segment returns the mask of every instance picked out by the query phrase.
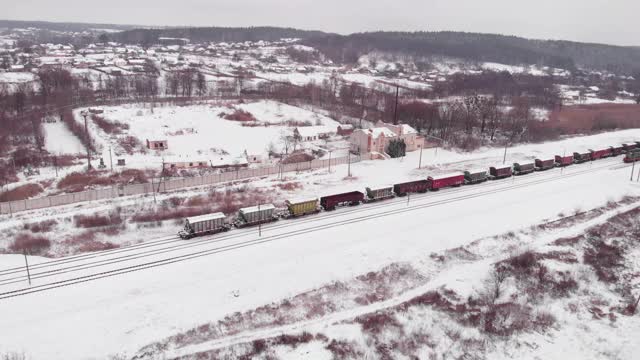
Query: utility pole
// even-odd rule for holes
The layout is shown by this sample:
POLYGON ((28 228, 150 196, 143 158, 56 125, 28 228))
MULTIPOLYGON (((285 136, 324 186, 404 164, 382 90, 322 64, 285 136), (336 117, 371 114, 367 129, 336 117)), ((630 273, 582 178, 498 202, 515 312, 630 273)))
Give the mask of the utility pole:
POLYGON ((30 274, 28 261, 26 251, 26 249, 23 249, 23 254, 25 259, 26 269, 28 277, 28 281, 30 287, 31 285, 31 279, 30 274))
POLYGON ((111 171, 113 172, 113 167, 112 156, 112 152, 111 145, 109 148, 110 162, 111 171))
MULTIPOLYGON (((259 235, 259 237, 261 237, 261 227, 262 221, 261 219, 258 225, 259 235)), ((258 205, 258 213, 262 218, 262 214, 260 214, 260 202, 258 205)))
POLYGON ((87 115, 88 115, 86 111, 82 111, 82 115, 84 119, 85 131, 85 144, 87 152, 87 160, 88 166, 87 171, 90 171, 92 168, 90 158, 90 147, 88 130, 87 119, 87 115))
POLYGON ((505 145, 503 160, 503 164, 507 163, 506 162, 506 158, 508 145, 508 141, 505 145))
POLYGON ((154 204, 156 204, 157 203, 156 198, 156 191, 154 183, 154 177, 156 176, 152 176, 151 181, 153 196, 154 200, 154 204))
POLYGON ((331 157, 332 151, 329 151, 329 159, 328 170, 330 174, 331 172, 331 157))
POLYGON ((418 170, 419 169, 421 169, 422 156, 423 152, 423 146, 421 146, 420 149, 419 164, 418 170))
POLYGON ((53 160, 56 176, 57 179, 58 176, 58 171, 57 160, 57 156, 55 156, 54 155, 53 160))
POLYGON ((394 119, 393 124, 396 125, 397 125, 397 114, 398 104, 399 90, 399 86, 400 85, 396 84, 396 91, 395 102, 394 119))
POLYGON ((350 153, 350 149, 348 152, 348 177, 351 177, 351 168, 350 153))
POLYGON ((631 172, 630 181, 633 181, 633 177, 635 168, 635 162, 636 161, 632 162, 632 168, 631 172))

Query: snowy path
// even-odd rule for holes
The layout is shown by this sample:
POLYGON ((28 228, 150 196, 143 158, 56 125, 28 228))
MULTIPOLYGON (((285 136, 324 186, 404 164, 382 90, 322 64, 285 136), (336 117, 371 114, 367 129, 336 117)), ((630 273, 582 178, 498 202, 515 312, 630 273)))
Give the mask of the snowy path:
MULTIPOLYGON (((264 226, 262 238, 258 237, 257 229, 247 229, 222 235, 183 242, 168 237, 157 242, 101 253, 54 260, 50 267, 34 268, 34 274, 76 266, 80 268, 34 280, 34 287, 85 276, 96 277, 100 273, 124 268, 181 256, 190 261, 177 261, 145 271, 137 271, 0 301, 0 315, 4 322, 0 330, 0 350, 24 351, 33 359, 101 358, 116 351, 134 352, 146 344, 209 321, 214 321, 236 311, 244 311, 321 286, 335 280, 342 280, 398 262, 420 263, 426 255, 467 244, 477 239, 523 228, 556 218, 559 213, 572 214, 576 209, 587 210, 628 195, 640 195, 640 186, 629 181, 629 167, 615 158, 576 166, 516 178, 411 197, 408 207, 405 199, 392 200, 264 226), (101 339, 92 343, 77 339, 101 339), (135 255, 130 258, 116 259, 126 255, 135 255), (117 260, 125 262, 99 264, 117 260)), ((20 283, 0 285, 0 293, 28 288, 23 278, 20 283)), ((0 281, 23 274, 0 273, 0 281)))

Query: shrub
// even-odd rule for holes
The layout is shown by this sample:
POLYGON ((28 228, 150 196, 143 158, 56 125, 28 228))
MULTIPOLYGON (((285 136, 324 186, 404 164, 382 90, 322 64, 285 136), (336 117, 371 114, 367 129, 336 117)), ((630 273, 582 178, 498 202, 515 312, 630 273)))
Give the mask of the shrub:
POLYGON ((56 220, 52 219, 43 221, 35 223, 27 224, 23 226, 25 230, 29 230, 34 233, 38 233, 47 232, 51 231, 53 227, 57 225, 58 223, 56 220))
POLYGON ((43 236, 35 236, 28 234, 19 234, 10 246, 9 249, 14 252, 18 252, 20 253, 25 252, 32 255, 45 253, 51 246, 51 241, 43 236))
POLYGON ((104 117, 97 115, 92 115, 92 119, 96 125, 102 129, 105 133, 115 135, 121 134, 123 130, 129 130, 129 124, 125 124, 115 121, 107 121, 104 117))
POLYGON ((623 248, 618 247, 616 243, 608 244, 601 240, 597 240, 592 242, 591 246, 585 250, 583 258, 584 262, 594 268, 595 271, 600 281, 612 283, 616 282, 618 280, 618 276, 615 272, 615 268, 622 266, 623 256, 623 248))
POLYGON ((362 316, 356 318, 356 322, 360 323, 363 331, 369 333, 373 334, 377 334, 381 333, 384 329, 392 327, 401 328, 400 324, 395 317, 385 312, 378 312, 376 313, 370 314, 362 316))
POLYGON ((146 150, 142 142, 138 138, 128 135, 130 136, 125 136, 118 138, 118 143, 123 150, 128 154, 134 154, 136 151, 143 152, 146 150))
POLYGON ((28 199, 33 197, 43 192, 43 188, 39 184, 29 183, 4 192, 0 193, 0 202, 15 201, 28 199))
POLYGON ((78 215, 74 216, 74 222, 76 227, 91 228, 97 227, 101 227, 121 224, 123 221, 119 213, 114 212, 103 216, 98 214, 88 215, 78 215))
POLYGON ((255 117, 249 112, 241 109, 236 109, 233 113, 224 115, 224 119, 229 120, 243 122, 253 122, 257 121, 255 117))

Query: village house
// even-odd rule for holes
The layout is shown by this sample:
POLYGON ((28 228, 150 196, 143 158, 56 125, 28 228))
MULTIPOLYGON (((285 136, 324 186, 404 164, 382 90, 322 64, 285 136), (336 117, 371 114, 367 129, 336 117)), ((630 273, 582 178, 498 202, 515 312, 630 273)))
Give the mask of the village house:
POLYGON ((337 135, 344 136, 349 136, 353 133, 354 129, 353 125, 347 124, 342 124, 338 126, 337 131, 337 135))
POLYGON ((325 139, 330 137, 336 133, 334 129, 327 126, 302 126, 294 129, 294 136, 302 141, 313 141, 321 139, 325 139))
POLYGON ((350 142, 352 150, 361 153, 374 153, 385 154, 388 145, 391 140, 403 140, 407 146, 406 151, 414 151, 424 147, 425 145, 424 137, 418 135, 417 131, 407 124, 396 125, 378 122, 374 128, 368 129, 360 129, 354 130, 350 137, 350 142))
POLYGON ((147 139, 146 141, 147 145, 147 148, 153 150, 164 150, 168 149, 168 140, 151 140, 147 139))
POLYGON ((406 151, 409 152, 417 150, 425 146, 425 141, 424 137, 420 136, 416 130, 407 124, 403 124, 395 125, 379 121, 376 125, 378 127, 385 127, 394 132, 401 139, 405 141, 406 147, 406 151))
POLYGON ((194 160, 184 159, 177 159, 175 160, 170 160, 163 162, 163 168, 166 170, 184 169, 201 168, 205 168, 210 167, 209 161, 202 159, 194 160))

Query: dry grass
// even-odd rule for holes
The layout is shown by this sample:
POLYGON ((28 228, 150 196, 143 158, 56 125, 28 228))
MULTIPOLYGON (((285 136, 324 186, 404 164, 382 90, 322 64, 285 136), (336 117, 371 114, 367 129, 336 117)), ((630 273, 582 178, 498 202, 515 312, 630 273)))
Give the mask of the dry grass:
POLYGON ((32 183, 30 183, 15 188, 11 190, 0 193, 0 202, 15 201, 28 199, 36 196, 44 191, 41 185, 32 183))
POLYGON ((26 233, 18 234, 13 242, 9 247, 9 250, 16 253, 21 253, 25 252, 32 255, 43 255, 50 249, 51 245, 51 241, 47 238, 43 236, 36 236, 26 233))

